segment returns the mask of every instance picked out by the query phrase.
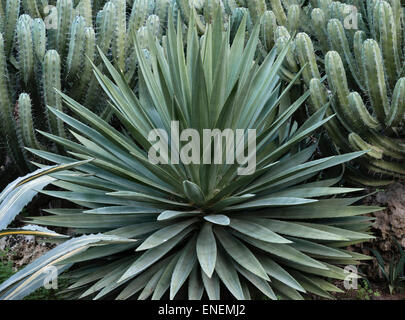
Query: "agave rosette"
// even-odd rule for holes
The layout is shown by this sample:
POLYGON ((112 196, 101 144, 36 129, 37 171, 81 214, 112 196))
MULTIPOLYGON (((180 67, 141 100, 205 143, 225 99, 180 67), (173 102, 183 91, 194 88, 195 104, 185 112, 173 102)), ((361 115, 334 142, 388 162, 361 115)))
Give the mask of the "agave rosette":
MULTIPOLYGON (((316 146, 310 136, 330 118, 324 118, 326 106, 299 126, 290 118, 309 96, 307 92, 296 101, 288 102, 288 88, 282 91, 277 74, 285 54, 272 50, 259 66, 255 58, 260 26, 254 28, 249 39, 245 39, 246 16, 242 21, 231 45, 228 31, 224 31, 220 13, 200 39, 192 20, 184 36, 179 23, 177 30, 170 18, 167 36, 161 45, 150 36, 148 53, 141 49, 134 37, 139 67, 139 83, 136 94, 127 84, 123 75, 104 58, 109 77, 95 69, 96 76, 111 100, 111 108, 116 118, 114 126, 63 94, 63 97, 73 116, 54 109, 50 110, 68 126, 76 142, 45 133, 47 137, 65 147, 69 154, 64 156, 44 151, 30 150, 35 154, 53 163, 67 163, 90 159, 95 159, 75 169, 74 173, 55 173, 53 185, 63 189, 42 191, 51 196, 68 200, 78 205, 78 209, 51 209, 48 216, 30 218, 30 223, 69 228, 77 235, 101 233, 105 237, 117 237, 101 245, 92 246, 57 261, 60 266, 77 264, 67 275, 74 283, 65 291, 75 298, 216 299, 231 297, 245 299, 256 298, 259 291, 272 299, 282 298, 302 299, 308 292, 331 298, 330 291, 339 291, 328 279, 345 279, 347 275, 341 266, 356 264, 367 257, 341 248, 372 238, 368 231, 371 218, 359 216, 379 208, 353 205, 360 198, 335 196, 360 190, 335 187, 340 178, 321 179, 320 174, 323 170, 340 165, 362 154, 354 153, 319 159, 314 158, 316 146), (239 164, 152 164, 148 159, 148 151, 152 144, 147 137, 152 129, 164 129, 169 132, 172 119, 179 121, 180 129, 195 128, 200 134, 204 128, 257 129, 256 171, 249 175, 238 175, 239 164), (137 239, 126 242, 121 239, 137 239)), ((20 276, 0 286, 2 297, 16 289, 15 282, 22 281, 20 276)))

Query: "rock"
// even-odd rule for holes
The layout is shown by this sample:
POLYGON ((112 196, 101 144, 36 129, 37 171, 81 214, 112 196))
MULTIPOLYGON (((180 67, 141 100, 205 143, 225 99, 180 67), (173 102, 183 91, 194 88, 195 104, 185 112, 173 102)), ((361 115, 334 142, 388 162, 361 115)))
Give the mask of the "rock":
MULTIPOLYGON (((363 248, 370 247, 377 250, 388 264, 392 257, 398 258, 398 253, 397 242, 405 249, 405 185, 397 182, 386 187, 386 189, 378 192, 368 197, 364 201, 366 205, 381 206, 383 210, 370 214, 376 218, 373 225, 374 233, 376 238, 373 242, 360 245, 364 253, 372 256, 371 252, 363 248)), ((381 271, 375 258, 369 264, 362 267, 368 278, 381 278, 381 271)))
POLYGON ((384 251, 391 250, 393 246, 396 247, 394 240, 395 239, 405 248, 405 186, 400 183, 395 183, 387 187, 387 189, 379 192, 367 198, 367 204, 375 205, 385 207, 384 210, 372 214, 377 218, 373 226, 379 234, 379 238, 378 240, 380 249, 384 251))
POLYGON ((7 236, 0 239, 0 250, 4 251, 6 248, 10 249, 6 251, 7 259, 13 263, 13 268, 16 270, 31 262, 45 253, 54 247, 56 245, 36 241, 35 236, 16 235, 18 236, 7 236))

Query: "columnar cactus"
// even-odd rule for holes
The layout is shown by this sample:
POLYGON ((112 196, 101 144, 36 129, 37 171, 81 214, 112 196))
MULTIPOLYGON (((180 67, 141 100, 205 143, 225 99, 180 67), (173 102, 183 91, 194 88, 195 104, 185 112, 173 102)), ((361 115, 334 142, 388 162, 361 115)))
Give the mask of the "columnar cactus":
POLYGON ((4 36, 0 32, 0 120, 1 124, 0 129, 2 143, 6 144, 9 155, 17 166, 21 174, 28 168, 23 150, 20 147, 20 136, 15 119, 13 115, 14 110, 13 109, 12 97, 10 94, 10 90, 8 82, 8 73, 6 63, 4 36))
MULTIPOLYGON (((61 61, 60 56, 56 50, 48 50, 45 56, 43 64, 43 83, 44 97, 45 105, 53 107, 59 110, 62 110, 61 97, 54 89, 61 91, 61 61)), ((56 119, 55 115, 51 114, 48 114, 51 133, 58 134, 61 136, 65 136, 64 131, 63 125, 60 120, 56 119)))
POLYGON ((18 101, 19 119, 19 125, 21 129, 22 137, 23 142, 25 146, 36 149, 43 149, 39 141, 37 140, 33 121, 32 108, 30 96, 26 93, 22 93, 19 97, 18 101))
MULTIPOLYGON (((305 67, 296 83, 302 83, 311 90, 310 110, 315 111, 330 102, 331 106, 330 114, 336 113, 337 117, 329 122, 326 126, 329 136, 338 148, 346 152, 354 150, 368 150, 367 155, 357 160, 357 166, 346 176, 354 182, 369 185, 382 185, 391 181, 394 177, 405 178, 405 170, 399 163, 405 159, 403 125, 405 106, 403 87, 405 82, 403 36, 404 23, 402 13, 403 9, 399 0, 371 0, 367 1, 347 0, 343 1, 321 0, 310 1, 310 8, 301 8, 295 4, 286 5, 290 1, 270 0, 277 21, 280 26, 275 28, 274 40, 280 50, 289 45, 289 51, 280 74, 283 79, 290 81, 297 77, 297 71, 305 67), (303 30, 306 23, 294 24, 297 19, 310 19, 310 27, 305 33, 301 32, 293 39, 288 41, 295 33, 303 30), (328 81, 323 83, 320 76, 325 73, 328 81), (372 175, 378 175, 378 179, 374 179, 372 175)), ((263 19, 267 25, 271 18, 271 14, 266 14, 263 19)))
MULTIPOLYGON (((351 170, 348 178, 355 182, 367 185, 381 185, 389 182, 394 178, 405 178, 405 170, 401 164, 405 157, 404 131, 403 126, 405 109, 404 90, 405 79, 402 67, 404 65, 402 8, 399 0, 383 0, 331 2, 327 0, 318 0, 316 9, 312 10, 312 19, 318 28, 315 34, 319 47, 325 54, 325 68, 333 111, 337 113, 338 123, 342 128, 338 138, 329 128, 330 136, 339 148, 346 150, 368 150, 367 155, 357 161, 361 170, 351 170), (347 5, 355 5, 357 9, 357 30, 349 29, 345 25, 345 17, 342 13, 347 5), (370 178, 370 173, 378 175, 379 179, 370 178), (324 34, 328 34, 329 42, 325 42, 324 34)), ((325 85, 313 79, 310 84, 313 101, 318 101, 325 90, 325 85)))

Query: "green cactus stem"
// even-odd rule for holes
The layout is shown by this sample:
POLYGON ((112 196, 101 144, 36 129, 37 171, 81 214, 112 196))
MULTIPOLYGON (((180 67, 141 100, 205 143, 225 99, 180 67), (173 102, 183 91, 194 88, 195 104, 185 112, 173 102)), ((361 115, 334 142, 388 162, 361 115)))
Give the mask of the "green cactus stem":
MULTIPOLYGON (((56 50, 48 50, 45 56, 43 64, 43 85, 45 106, 50 106, 62 111, 62 104, 60 95, 54 89, 61 90, 61 67, 60 56, 56 50)), ((55 115, 46 111, 48 114, 49 124, 51 133, 64 137, 65 135, 63 123, 60 119, 57 119, 55 115)))
POLYGON ((22 93, 19 97, 18 102, 19 120, 19 124, 23 142, 24 146, 35 149, 44 149, 40 144, 36 138, 35 131, 33 123, 33 117, 31 109, 32 109, 31 100, 27 93, 22 93))
POLYGON ((399 125, 404 119, 405 107, 405 78, 400 78, 397 82, 393 92, 391 105, 389 112, 387 116, 386 125, 389 127, 395 127, 399 125))
POLYGON ((7 0, 6 5, 5 14, 6 20, 5 18, 4 35, 4 51, 7 57, 10 54, 13 46, 15 30, 20 10, 20 0, 7 0))
POLYGON ((260 23, 261 18, 265 12, 266 12, 267 8, 265 0, 247 0, 247 4, 252 21, 255 24, 260 23))
POLYGON ((71 27, 70 38, 69 49, 67 57, 67 74, 69 79, 76 80, 79 76, 81 66, 84 59, 83 54, 84 47, 85 43, 85 35, 86 23, 85 19, 81 16, 76 16, 73 22, 71 27))
POLYGON ((16 29, 19 57, 18 55, 19 70, 22 76, 23 84, 26 88, 33 78, 34 72, 34 62, 33 43, 31 29, 33 22, 32 18, 28 15, 25 14, 20 16, 17 25, 16 29))
POLYGON ((375 40, 369 39, 363 42, 362 57, 363 71, 372 106, 377 118, 381 125, 385 125, 386 114, 388 110, 388 101, 386 83, 385 79, 383 61, 378 43, 375 40))
POLYGON ((20 173, 24 173, 28 168, 24 153, 21 148, 21 141, 15 119, 13 115, 14 110, 11 98, 9 93, 8 80, 8 75, 6 63, 5 46, 2 34, 0 32, 0 120, 2 125, 0 126, 1 134, 7 145, 8 153, 16 165, 20 173))

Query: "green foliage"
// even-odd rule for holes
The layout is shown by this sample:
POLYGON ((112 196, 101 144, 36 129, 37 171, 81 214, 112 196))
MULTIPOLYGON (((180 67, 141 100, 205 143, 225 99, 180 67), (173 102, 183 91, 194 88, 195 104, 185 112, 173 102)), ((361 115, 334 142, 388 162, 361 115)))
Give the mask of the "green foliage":
POLYGON ((27 296, 22 299, 24 300, 64 300, 63 296, 60 295, 59 292, 67 288, 69 284, 69 280, 67 279, 58 279, 58 285, 57 289, 47 289, 43 287, 40 288, 35 291, 27 296))
MULTIPOLYGON (((332 117, 325 117, 326 106, 316 112, 300 126, 290 118, 307 98, 309 93, 287 103, 288 89, 280 90, 279 70, 287 53, 287 48, 278 55, 275 48, 260 63, 255 59, 261 26, 256 25, 246 39, 247 16, 243 17, 231 44, 229 31, 224 31, 220 11, 216 11, 212 24, 206 26, 201 38, 193 16, 189 16, 190 27, 184 37, 179 19, 177 33, 170 14, 166 40, 161 44, 149 33, 149 54, 142 50, 139 35, 134 38, 136 58, 139 62, 139 85, 135 93, 119 68, 115 68, 100 51, 108 76, 97 67, 94 72, 111 101, 114 114, 121 125, 113 127, 96 114, 76 101, 60 93, 73 115, 50 107, 51 112, 68 126, 76 140, 72 141, 52 134, 43 134, 70 152, 63 156, 47 151, 29 150, 50 162, 71 163, 76 158, 93 160, 74 171, 48 174, 56 180, 51 183, 64 191, 47 190, 42 193, 78 204, 78 209, 54 209, 49 216, 28 218, 30 222, 41 225, 67 227, 73 232, 73 238, 62 243, 0 285, 1 299, 18 299, 36 289, 42 278, 41 269, 57 264, 60 273, 80 261, 78 266, 65 275, 74 281, 68 290, 72 298, 155 299, 185 297, 192 299, 233 297, 239 299, 249 299, 261 292, 271 299, 303 299, 308 292, 332 299, 330 292, 341 291, 327 279, 345 279, 346 275, 340 265, 354 264, 369 257, 342 249, 350 244, 362 242, 373 237, 368 232, 370 218, 360 216, 380 208, 353 205, 358 199, 337 196, 361 190, 335 187, 341 178, 323 179, 319 175, 326 169, 338 166, 363 154, 359 152, 319 159, 314 157, 316 146, 310 136, 332 117), (174 120, 178 121, 179 129, 193 128, 202 138, 204 128, 257 130, 257 168, 251 175, 239 175, 239 164, 155 164, 149 161, 148 152, 155 142, 147 140, 151 130, 160 128, 169 132, 174 120)), ((176 145, 176 140, 168 137, 169 145, 176 145)), ((246 144, 238 153, 248 151, 246 144)), ((211 162, 215 155, 207 155, 211 162)), ((226 148, 218 149, 225 155, 226 148)), ((188 143, 182 141, 180 149, 188 143)))
POLYGON ((11 261, 8 258, 9 252, 10 254, 10 249, 8 248, 3 249, 5 250, 0 251, 0 284, 13 275, 15 272, 13 269, 13 265, 11 261))
POLYGON ((388 264, 386 264, 380 253, 376 249, 368 248, 374 255, 378 263, 379 267, 384 279, 388 286, 390 294, 398 293, 404 289, 405 273, 405 252, 400 245, 395 239, 399 253, 399 257, 397 258, 393 255, 390 260, 388 264))
POLYGON ((380 297, 381 295, 381 293, 377 290, 373 290, 373 289, 369 287, 369 282, 365 279, 360 279, 359 283, 359 287, 356 289, 351 289, 356 291, 356 298, 360 300, 370 300, 374 297, 380 297))

